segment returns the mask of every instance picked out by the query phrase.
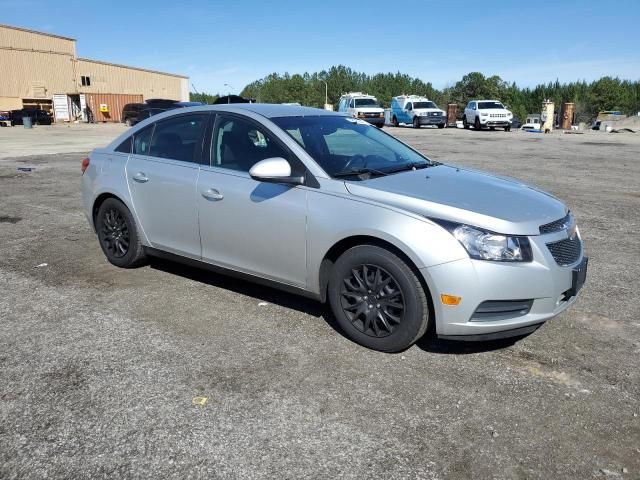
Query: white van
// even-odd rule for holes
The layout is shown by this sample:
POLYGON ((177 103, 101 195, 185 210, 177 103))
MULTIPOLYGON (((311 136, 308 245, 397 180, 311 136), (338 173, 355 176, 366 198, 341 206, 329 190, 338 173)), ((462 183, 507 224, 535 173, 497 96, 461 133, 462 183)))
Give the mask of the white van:
POLYGON ((353 92, 342 95, 339 102, 338 111, 346 113, 352 116, 366 121, 380 128, 384 127, 384 110, 380 105, 376 97, 358 92, 353 92))

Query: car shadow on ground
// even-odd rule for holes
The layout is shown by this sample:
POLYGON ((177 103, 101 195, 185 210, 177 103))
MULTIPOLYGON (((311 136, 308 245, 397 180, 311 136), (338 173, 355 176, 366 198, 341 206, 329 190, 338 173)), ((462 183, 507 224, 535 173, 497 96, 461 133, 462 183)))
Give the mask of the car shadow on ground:
MULTIPOLYGON (((149 262, 149 267, 167 273, 175 275, 215 287, 225 289, 241 295, 252 297, 258 300, 294 310, 318 318, 322 318, 335 332, 351 341, 344 333, 337 322, 328 303, 323 304, 313 299, 287 292, 239 278, 184 264, 167 259, 152 257, 149 262)), ((468 354, 479 353, 503 349, 511 346, 523 337, 490 341, 474 342, 465 342, 437 339, 433 333, 429 332, 416 343, 416 347, 426 352, 440 354, 468 354)))

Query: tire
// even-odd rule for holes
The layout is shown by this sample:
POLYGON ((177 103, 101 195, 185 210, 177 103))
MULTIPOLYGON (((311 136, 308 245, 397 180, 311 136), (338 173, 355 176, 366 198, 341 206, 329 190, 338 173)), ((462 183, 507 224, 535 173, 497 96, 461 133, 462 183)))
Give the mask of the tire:
POLYGON ((416 116, 414 116, 412 123, 413 124, 413 128, 419 129, 420 127, 420 122, 418 117, 416 116))
POLYGON ((392 119, 392 123, 394 127, 399 127, 399 123, 396 116, 394 115, 392 119))
POLYGON ((130 118, 126 118, 124 123, 127 127, 131 127, 133 124, 130 118))
POLYGON ((490 127, 490 129, 491 131, 495 131, 495 127, 490 127))
POLYGON ((130 211, 122 202, 114 198, 108 198, 101 205, 97 212, 95 224, 100 245, 108 261, 114 265, 123 268, 134 268, 144 264, 147 259, 137 231, 137 227, 130 211))
POLYGON ((505 128, 504 126, 504 131, 506 132, 510 132, 511 130, 511 126, 506 126, 505 128))
POLYGON ((445 124, 438 124, 438 128, 441 129, 443 129, 445 126, 445 124))
POLYGON ((384 126, 384 124, 380 124, 376 126, 379 128, 382 129, 384 126))
POLYGON ((466 116, 465 114, 463 117, 463 125, 464 129, 469 129, 470 127, 470 126, 467 121, 466 116))
POLYGON ((476 117, 475 120, 474 125, 474 129, 477 130, 481 130, 482 127, 481 126, 480 121, 478 117, 476 117))
POLYGON ((400 258, 386 249, 371 245, 360 245, 347 250, 337 260, 330 275, 328 290, 329 301, 333 312, 344 333, 356 343, 375 350, 386 352, 403 351, 424 335, 429 324, 429 306, 426 294, 419 279, 411 268, 400 258), (375 299, 365 298, 374 295, 375 299))

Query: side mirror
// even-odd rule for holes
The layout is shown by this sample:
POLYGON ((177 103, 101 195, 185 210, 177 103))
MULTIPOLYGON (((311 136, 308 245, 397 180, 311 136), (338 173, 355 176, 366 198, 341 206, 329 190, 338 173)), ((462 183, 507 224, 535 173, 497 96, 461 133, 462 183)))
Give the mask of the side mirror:
POLYGON ((288 161, 280 157, 275 157, 262 160, 253 165, 249 171, 251 178, 257 181, 269 183, 280 183, 294 185, 300 185, 304 184, 304 176, 292 176, 291 167, 288 161))

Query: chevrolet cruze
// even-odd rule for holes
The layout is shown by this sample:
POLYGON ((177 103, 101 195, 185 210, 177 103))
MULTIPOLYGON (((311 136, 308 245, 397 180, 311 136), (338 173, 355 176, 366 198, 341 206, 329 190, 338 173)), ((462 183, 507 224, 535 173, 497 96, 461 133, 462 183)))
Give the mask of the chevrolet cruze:
POLYGON ((585 280, 587 260, 574 216, 559 199, 519 181, 435 162, 367 122, 336 113, 306 107, 260 104, 235 104, 186 108, 157 115, 133 127, 106 147, 94 150, 82 163, 82 188, 85 213, 109 262, 125 269, 142 265, 149 256, 161 256, 197 264, 223 274, 234 274, 329 302, 337 320, 348 337, 367 347, 390 352, 405 349, 431 329, 437 336, 449 339, 476 340, 527 335, 572 304, 585 280))

